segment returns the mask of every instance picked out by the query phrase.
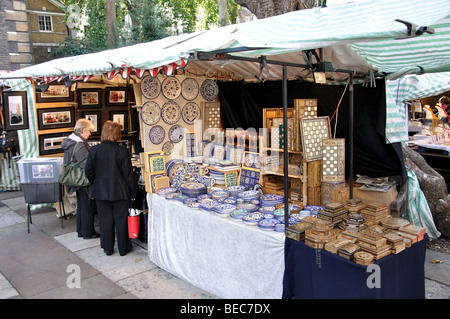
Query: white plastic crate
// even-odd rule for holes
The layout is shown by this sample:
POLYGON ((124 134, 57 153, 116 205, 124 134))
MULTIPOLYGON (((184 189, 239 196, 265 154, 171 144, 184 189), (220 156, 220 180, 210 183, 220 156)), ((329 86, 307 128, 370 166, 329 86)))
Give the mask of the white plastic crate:
POLYGON ((63 157, 57 157, 53 158, 28 158, 22 159, 17 162, 18 164, 20 179, 20 183, 41 182, 57 182, 61 165, 63 161, 63 157))

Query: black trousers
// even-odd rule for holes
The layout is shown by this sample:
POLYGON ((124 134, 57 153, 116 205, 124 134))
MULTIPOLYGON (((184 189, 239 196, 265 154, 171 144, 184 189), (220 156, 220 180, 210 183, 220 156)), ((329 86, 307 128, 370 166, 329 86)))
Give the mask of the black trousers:
POLYGON ((127 221, 129 204, 129 200, 109 201, 96 200, 99 219, 100 231, 100 243, 106 254, 109 255, 113 253, 115 238, 115 232, 117 235, 117 242, 119 253, 120 255, 124 255, 131 250, 132 246, 128 233, 128 223, 127 221))
POLYGON ((77 203, 77 216, 76 214, 77 222, 77 232, 79 237, 88 238, 95 234, 94 222, 95 216, 97 212, 95 200, 89 198, 87 191, 82 189, 76 191, 77 203))

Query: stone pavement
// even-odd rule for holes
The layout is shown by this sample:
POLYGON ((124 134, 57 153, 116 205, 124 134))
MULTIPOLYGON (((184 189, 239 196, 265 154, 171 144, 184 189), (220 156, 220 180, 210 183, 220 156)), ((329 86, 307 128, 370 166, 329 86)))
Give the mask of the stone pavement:
MULTIPOLYGON (((76 216, 64 220, 61 228, 61 220, 57 218, 55 208, 46 207, 32 212, 32 224, 30 224, 30 233, 27 234, 26 205, 21 191, 0 193, 0 299, 171 299, 218 299, 217 297, 182 280, 159 268, 149 260, 145 244, 133 239, 133 251, 123 257, 119 256, 117 246, 113 255, 107 257, 99 246, 99 239, 84 240, 76 236, 76 216)), ((450 299, 450 255, 427 250, 425 265, 426 285, 426 299, 450 299), (443 260, 440 264, 431 264, 430 259, 443 260)))
POLYGON ((133 251, 121 258, 116 247, 112 256, 106 256, 101 248, 99 239, 84 240, 76 235, 76 217, 72 215, 70 219, 63 219, 63 229, 54 208, 46 207, 32 212, 32 224, 30 224, 30 233, 27 233, 26 208, 22 191, 0 193, 0 299, 14 298, 29 299, 169 299, 217 299, 217 297, 197 288, 161 269, 150 261, 144 244, 133 238, 133 251))

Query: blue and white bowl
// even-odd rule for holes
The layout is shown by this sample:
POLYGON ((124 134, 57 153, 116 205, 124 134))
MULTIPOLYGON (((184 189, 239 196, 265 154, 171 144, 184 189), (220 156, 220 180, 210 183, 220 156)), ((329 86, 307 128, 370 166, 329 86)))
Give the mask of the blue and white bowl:
POLYGON ((256 205, 249 203, 239 203, 235 206, 239 209, 246 209, 251 213, 252 213, 258 210, 258 207, 256 205))
POLYGON ((275 226, 275 225, 279 224, 279 221, 277 219, 273 218, 263 218, 258 221, 258 226, 260 229, 267 230, 274 230, 275 226))
POLYGON ((173 187, 165 187, 167 188, 158 189, 157 191, 157 195, 164 196, 168 195, 166 194, 177 192, 177 188, 173 187))
POLYGON ((247 201, 249 201, 253 199, 259 199, 261 193, 256 190, 247 190, 249 191, 240 192, 238 196, 243 199, 247 201))
POLYGON ((232 186, 226 187, 226 190, 230 192, 230 196, 236 196, 240 193, 246 190, 245 186, 242 186, 238 185, 236 186, 232 186))
POLYGON ((258 223, 262 218, 263 220, 264 216, 263 214, 258 212, 253 212, 255 213, 250 213, 243 217, 242 219, 247 225, 254 226, 258 225, 258 223))
POLYGON ((242 221, 243 217, 249 214, 249 211, 245 209, 237 209, 230 213, 230 218, 235 221, 242 221))

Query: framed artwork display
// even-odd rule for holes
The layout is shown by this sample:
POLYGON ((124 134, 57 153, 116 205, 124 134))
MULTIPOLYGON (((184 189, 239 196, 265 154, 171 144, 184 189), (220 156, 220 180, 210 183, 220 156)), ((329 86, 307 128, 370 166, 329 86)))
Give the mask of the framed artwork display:
POLYGON ((49 85, 48 89, 44 92, 37 92, 35 95, 37 103, 44 103, 65 102, 72 102, 74 99, 74 93, 69 89, 71 88, 66 87, 64 83, 54 83, 49 85))
POLYGON ((127 133, 128 131, 128 111, 110 111, 109 115, 110 113, 109 119, 120 124, 122 128, 122 133, 127 133))
POLYGON ((29 128, 28 114, 27 91, 7 91, 2 93, 2 103, 4 123, 4 131, 11 131, 27 129, 29 128))
POLYGON ((75 124, 74 107, 62 107, 60 108, 49 108, 37 109, 38 125, 38 130, 53 129, 60 128, 73 127, 75 124))
POLYGON ((59 153, 63 153, 63 148, 62 150, 61 144, 71 133, 72 132, 68 132, 64 133, 41 134, 38 136, 39 140, 39 154, 42 155, 55 154, 59 153))
POLYGON ((102 107, 102 90, 100 89, 90 88, 88 89, 78 89, 77 91, 78 107, 79 109, 100 108, 102 107))
POLYGON ((99 135, 101 132, 101 111, 85 111, 81 113, 81 118, 84 118, 88 120, 93 124, 94 128, 94 129, 92 132, 93 135, 99 135))
POLYGON ((109 106, 127 106, 128 104, 128 92, 127 88, 123 87, 106 87, 105 91, 106 101, 106 105, 109 106))

